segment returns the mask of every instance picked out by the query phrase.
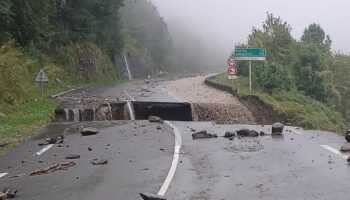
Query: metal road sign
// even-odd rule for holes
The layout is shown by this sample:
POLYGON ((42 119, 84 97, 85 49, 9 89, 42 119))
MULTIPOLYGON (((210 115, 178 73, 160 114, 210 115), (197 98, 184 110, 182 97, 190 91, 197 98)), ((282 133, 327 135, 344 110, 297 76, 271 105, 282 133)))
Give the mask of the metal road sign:
POLYGON ((229 67, 228 70, 228 75, 234 76, 234 74, 235 76, 237 72, 237 68, 233 67, 229 67))
POLYGON ((236 61, 234 57, 231 57, 227 60, 229 61, 227 61, 229 66, 235 66, 236 65, 236 61))
POLYGON ((228 79, 231 80, 237 79, 237 76, 233 75, 228 75, 228 79))
POLYGON ((236 60, 266 60, 266 49, 264 48, 237 48, 231 53, 233 54, 231 55, 236 57, 236 60))
POLYGON ((48 78, 44 70, 42 68, 38 74, 37 74, 36 78, 36 82, 39 83, 46 83, 48 82, 48 78))

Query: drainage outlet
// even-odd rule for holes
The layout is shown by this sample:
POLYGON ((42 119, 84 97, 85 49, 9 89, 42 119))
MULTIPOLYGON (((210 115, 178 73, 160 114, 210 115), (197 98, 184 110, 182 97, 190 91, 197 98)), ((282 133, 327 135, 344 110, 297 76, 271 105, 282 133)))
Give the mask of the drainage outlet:
POLYGON ((137 120, 141 120, 148 119, 148 117, 152 115, 160 117, 165 120, 178 121, 192 121, 192 118, 191 107, 189 103, 185 103, 165 102, 151 102, 133 101, 132 104, 134 109, 135 119, 137 120))

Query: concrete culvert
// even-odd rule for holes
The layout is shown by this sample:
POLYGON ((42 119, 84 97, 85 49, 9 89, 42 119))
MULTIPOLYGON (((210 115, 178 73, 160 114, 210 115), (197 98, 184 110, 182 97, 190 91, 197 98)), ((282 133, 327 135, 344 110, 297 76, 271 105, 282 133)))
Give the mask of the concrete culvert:
POLYGON ((134 108, 135 118, 137 120, 149 119, 150 116, 156 116, 161 118, 165 120, 180 121, 192 121, 191 108, 189 103, 164 102, 147 102, 133 101, 132 104, 134 108))

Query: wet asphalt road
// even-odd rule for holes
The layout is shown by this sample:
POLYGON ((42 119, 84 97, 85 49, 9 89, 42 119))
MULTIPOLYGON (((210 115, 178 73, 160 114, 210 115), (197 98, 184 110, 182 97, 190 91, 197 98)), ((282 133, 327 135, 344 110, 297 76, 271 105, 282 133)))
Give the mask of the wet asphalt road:
MULTIPOLYGON (((51 124, 43 128, 38 136, 26 142, 7 154, 0 157, 0 173, 9 173, 0 178, 0 188, 11 186, 19 190, 17 199, 92 199, 108 200, 112 199, 129 200, 140 199, 138 192, 157 193, 166 178, 173 159, 174 149, 174 132, 166 123, 161 125, 144 121, 113 121, 109 122, 51 124), (67 154, 80 154, 80 159, 74 160, 75 166, 43 175, 35 176, 27 176, 30 172, 47 167, 53 163, 64 161, 67 154), (43 137, 65 134, 64 147, 54 146, 39 156, 33 155, 42 149, 38 144, 43 137), (93 126, 101 130, 100 135, 82 137, 78 129, 83 126, 93 126), (94 166, 89 161, 95 158, 106 158, 109 164, 101 166, 94 166), (15 175, 21 175, 20 177, 10 178, 15 175), (161 126, 161 130, 157 130, 157 126, 161 126), (92 151, 88 151, 88 147, 92 147, 92 151)), ((218 200, 241 199, 316 199, 349 199, 347 191, 350 184, 350 168, 346 163, 345 154, 338 155, 320 146, 328 145, 336 150, 345 142, 343 137, 333 133, 317 131, 308 131, 286 126, 282 137, 273 137, 269 135, 257 137, 236 138, 232 141, 222 137, 210 139, 191 140, 192 128, 198 131, 203 130, 223 136, 225 131, 249 128, 270 133, 270 126, 248 125, 219 125, 209 122, 172 122, 178 129, 182 137, 182 146, 175 175, 165 196, 170 200, 186 200, 209 199, 218 200)), ((114 87, 110 86, 91 89, 90 94, 94 92, 98 96, 123 96, 125 91, 136 100, 153 101, 181 101, 168 95, 162 90, 161 82, 138 83, 127 83, 114 87), (150 90, 141 96, 142 87, 150 90)))

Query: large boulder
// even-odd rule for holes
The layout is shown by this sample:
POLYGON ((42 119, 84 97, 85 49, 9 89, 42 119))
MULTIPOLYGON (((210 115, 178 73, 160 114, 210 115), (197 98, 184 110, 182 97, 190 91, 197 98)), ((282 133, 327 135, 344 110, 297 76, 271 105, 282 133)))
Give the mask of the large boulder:
POLYGON ((284 126, 282 123, 277 122, 273 124, 272 127, 272 135, 277 135, 282 134, 284 126))

